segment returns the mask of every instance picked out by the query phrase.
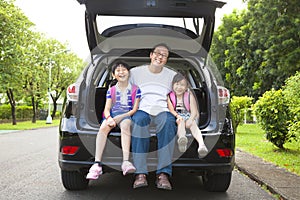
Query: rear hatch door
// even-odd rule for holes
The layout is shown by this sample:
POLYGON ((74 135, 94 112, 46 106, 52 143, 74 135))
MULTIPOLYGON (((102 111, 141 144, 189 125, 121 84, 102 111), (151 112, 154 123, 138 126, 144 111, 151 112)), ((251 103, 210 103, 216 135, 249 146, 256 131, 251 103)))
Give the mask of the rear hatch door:
MULTIPOLYGON (((201 51, 209 52, 214 29, 215 17, 215 12, 217 8, 221 8, 225 3, 224 2, 209 0, 77 0, 80 4, 84 4, 86 8, 85 18, 86 26, 86 32, 89 48, 92 54, 96 54, 100 52, 107 52, 115 48, 114 42, 118 46, 119 41, 110 40, 110 45, 106 44, 99 45, 108 38, 108 36, 98 32, 98 26, 96 20, 98 16, 127 16, 160 17, 178 18, 178 20, 182 20, 182 18, 192 18, 194 21, 196 38, 193 38, 192 46, 189 41, 188 45, 181 45, 184 41, 179 41, 169 44, 172 50, 177 49, 189 50, 190 52, 197 53, 201 51), (203 24, 201 32, 197 29, 197 23, 199 18, 203 19, 203 24)), ((163 37, 156 41, 167 39, 169 34, 172 35, 171 31, 161 31, 161 28, 167 28, 156 24, 149 32, 149 29, 141 31, 126 33, 127 37, 133 34, 150 34, 158 31, 159 35, 163 37)), ((142 48, 134 45, 138 44, 142 44, 135 41, 133 45, 131 40, 123 40, 123 45, 132 48, 142 48), (124 45, 124 41, 128 41, 128 43, 124 45)), ((152 41, 143 43, 143 48, 150 48, 155 45, 156 38, 152 41)), ((191 40, 190 36, 183 39, 185 40, 191 40)), ((136 28, 140 28, 140 26, 136 24, 136 28)), ((146 40, 142 36, 141 41, 146 40)), ((127 24, 131 24, 129 20, 127 24)), ((144 29, 147 26, 143 25, 144 29)))

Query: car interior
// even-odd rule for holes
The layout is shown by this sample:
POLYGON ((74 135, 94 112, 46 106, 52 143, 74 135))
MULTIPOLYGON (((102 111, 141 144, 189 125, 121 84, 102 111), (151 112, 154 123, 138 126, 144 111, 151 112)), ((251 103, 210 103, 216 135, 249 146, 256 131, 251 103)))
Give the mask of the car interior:
MULTIPOLYGON (((195 80, 204 80, 199 78, 199 74, 193 66, 187 59, 177 58, 172 59, 172 57, 168 62, 168 67, 180 73, 181 73, 187 77, 191 86, 190 88, 196 98, 198 102, 199 122, 199 126, 202 128, 206 127, 209 123, 210 108, 209 103, 209 94, 207 91, 207 87, 205 81, 200 82, 195 80)), ((102 115, 106 99, 106 93, 113 79, 110 69, 111 67, 109 63, 105 64, 104 63, 97 65, 109 70, 104 72, 100 72, 96 73, 93 81, 95 89, 93 90, 95 98, 93 103, 95 112, 94 119, 97 120, 97 123, 101 123, 102 119, 102 115), (103 77, 103 73, 107 73, 104 75, 103 77), (107 65, 105 67, 102 65, 107 65)), ((130 64, 131 68, 132 67, 138 66, 149 62, 149 57, 143 61, 143 59, 139 60, 139 61, 135 58, 124 57, 121 59, 130 64)), ((150 55, 150 49, 147 54, 150 55)))

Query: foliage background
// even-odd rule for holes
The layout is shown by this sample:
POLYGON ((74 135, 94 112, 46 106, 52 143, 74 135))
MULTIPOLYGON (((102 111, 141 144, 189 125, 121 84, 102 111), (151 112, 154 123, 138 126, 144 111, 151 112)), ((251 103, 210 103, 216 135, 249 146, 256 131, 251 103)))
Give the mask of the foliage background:
POLYGON ((248 8, 240 11, 235 10, 232 14, 226 15, 223 19, 222 24, 214 34, 211 52, 212 57, 217 65, 225 81, 225 86, 229 88, 232 94, 236 96, 248 96, 252 97, 256 100, 265 92, 273 88, 277 90, 283 86, 285 80, 300 70, 300 2, 297 0, 273 1, 265 0, 247 0, 248 8))
POLYGON ((77 56, 73 53, 68 51, 68 45, 51 38, 47 38, 41 33, 33 31, 34 25, 24 14, 20 9, 14 6, 14 0, 0 0, 0 83, 0 94, 6 94, 5 103, 9 103, 11 107, 12 124, 16 124, 16 106, 22 104, 27 105, 32 107, 32 122, 36 121, 38 109, 43 108, 48 99, 49 94, 53 105, 52 118, 55 117, 58 100, 64 96, 67 86, 73 83, 84 66, 85 63, 77 56))

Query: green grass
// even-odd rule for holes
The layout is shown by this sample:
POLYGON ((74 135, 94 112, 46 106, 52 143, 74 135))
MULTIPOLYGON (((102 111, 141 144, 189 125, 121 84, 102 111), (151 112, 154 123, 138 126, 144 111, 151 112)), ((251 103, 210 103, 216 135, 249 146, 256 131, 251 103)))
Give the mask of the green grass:
POLYGON ((284 144, 285 149, 282 150, 278 148, 266 139, 264 132, 257 124, 247 124, 243 125, 239 125, 236 136, 236 147, 244 151, 260 157, 265 160, 296 174, 300 175, 300 147, 299 142, 293 141, 294 142, 284 144))
POLYGON ((1 123, 0 126, 0 130, 26 130, 40 128, 45 127, 49 127, 58 126, 59 124, 59 119, 54 119, 52 122, 52 124, 46 124, 46 120, 37 120, 36 123, 32 123, 31 121, 17 122, 17 125, 12 125, 12 123, 1 123))

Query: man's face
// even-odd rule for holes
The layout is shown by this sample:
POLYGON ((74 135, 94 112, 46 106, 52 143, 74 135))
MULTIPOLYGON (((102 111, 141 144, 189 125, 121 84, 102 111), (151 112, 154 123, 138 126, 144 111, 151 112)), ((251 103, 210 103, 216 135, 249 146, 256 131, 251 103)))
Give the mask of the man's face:
POLYGON ((154 51, 150 53, 151 64, 154 66, 162 67, 167 63, 168 55, 169 57, 169 52, 167 48, 163 46, 159 46, 157 47, 156 47, 154 51))

